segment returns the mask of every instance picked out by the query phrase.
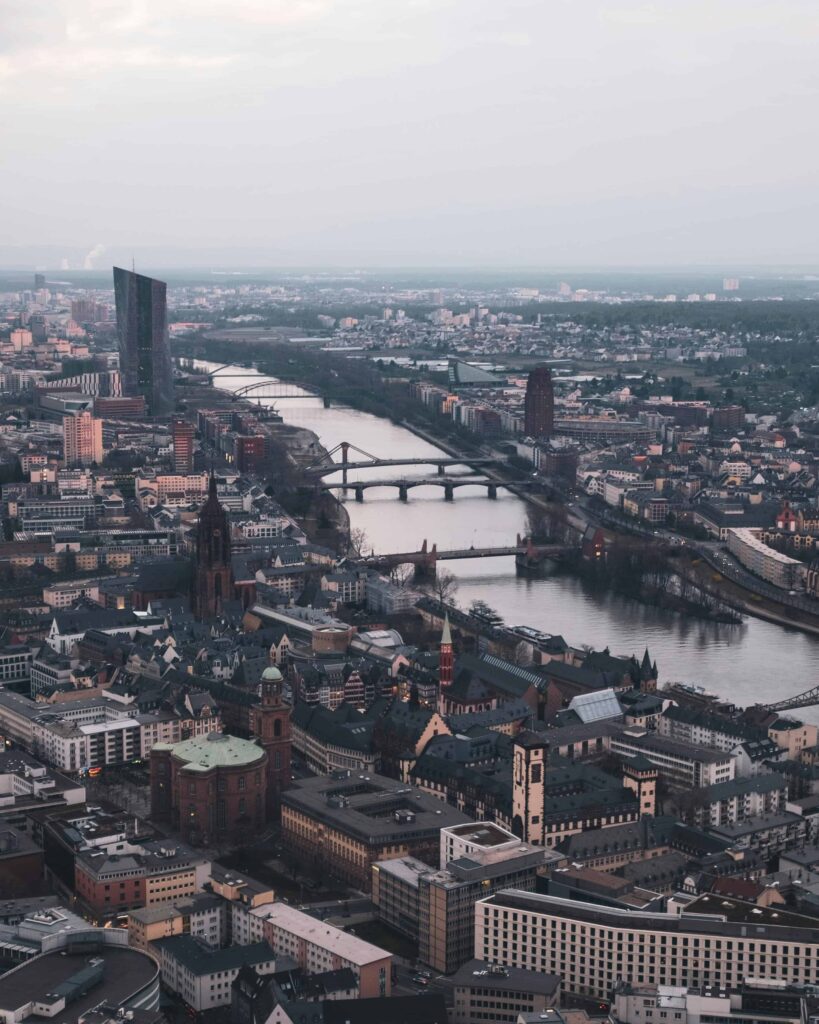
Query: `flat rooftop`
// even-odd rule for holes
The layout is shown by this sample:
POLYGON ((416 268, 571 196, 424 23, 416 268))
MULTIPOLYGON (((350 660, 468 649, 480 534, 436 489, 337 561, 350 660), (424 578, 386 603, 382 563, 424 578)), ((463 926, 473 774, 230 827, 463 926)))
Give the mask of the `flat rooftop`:
POLYGON ((278 902, 258 908, 251 912, 265 920, 271 921, 274 925, 299 937, 302 941, 311 943, 330 952, 357 966, 362 966, 391 957, 389 952, 284 903, 278 902))
POLYGON ((478 846, 490 848, 509 843, 516 843, 520 845, 521 841, 512 834, 492 823, 468 823, 447 828, 447 832, 478 846))
MULTIPOLYGON (((32 1001, 42 999, 62 984, 89 966, 89 960, 99 957, 104 961, 104 975, 102 981, 92 986, 86 994, 70 1004, 62 1018, 75 1020, 87 1010, 105 1001, 118 1006, 149 985, 159 972, 154 960, 146 954, 127 947, 104 946, 97 952, 89 951, 81 953, 56 952, 39 956, 0 976, 0 1012, 11 1015, 32 1001)), ((31 1015, 21 1019, 41 1019, 31 1015)))
POLYGON ((819 945, 819 924, 816 920, 771 908, 759 908, 754 905, 721 896, 711 896, 712 904, 703 904, 700 898, 689 903, 681 916, 675 916, 664 913, 607 907, 578 900, 508 889, 499 892, 478 902, 488 906, 519 910, 530 913, 551 915, 573 921, 639 931, 651 931, 687 935, 717 935, 779 942, 788 941, 819 945), (691 916, 694 906, 698 906, 698 916, 691 916), (748 928, 749 924, 754 926, 751 934, 748 928))
POLYGON ((481 960, 473 959, 464 964, 451 978, 456 988, 493 989, 508 992, 521 992, 541 994, 547 996, 553 996, 558 990, 560 983, 560 976, 514 967, 497 968, 481 960))
POLYGON ((467 815, 412 786, 378 775, 352 775, 341 778, 323 776, 295 781, 282 795, 282 807, 302 813, 366 844, 382 843, 394 837, 398 840, 439 834, 441 828, 459 825, 474 825, 467 815))

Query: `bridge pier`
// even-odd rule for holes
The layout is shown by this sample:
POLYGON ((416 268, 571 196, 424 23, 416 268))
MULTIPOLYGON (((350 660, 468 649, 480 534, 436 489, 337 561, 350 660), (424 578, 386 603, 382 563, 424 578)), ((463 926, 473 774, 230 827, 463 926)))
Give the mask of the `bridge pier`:
POLYGON ((360 486, 355 486, 355 500, 360 503, 363 503, 364 499, 364 488, 360 486))
POLYGON ((404 484, 400 484, 398 487, 398 492, 399 500, 403 502, 408 502, 408 487, 404 484))
POLYGON ((454 487, 450 484, 444 484, 444 499, 450 502, 454 500, 454 487))
POLYGON ((347 466, 349 459, 349 442, 344 441, 340 444, 342 459, 341 458, 342 472, 342 482, 347 485, 348 479, 348 470, 347 466))
POLYGON ((497 484, 492 483, 487 486, 487 497, 490 499, 497 499, 497 484))

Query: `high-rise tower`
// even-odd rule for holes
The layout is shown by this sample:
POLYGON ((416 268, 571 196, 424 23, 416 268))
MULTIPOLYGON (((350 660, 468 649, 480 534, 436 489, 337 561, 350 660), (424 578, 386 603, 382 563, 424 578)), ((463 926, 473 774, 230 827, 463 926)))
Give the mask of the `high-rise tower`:
POLYGON ((168 415, 174 407, 172 368, 166 321, 166 283, 121 268, 115 267, 113 271, 121 372, 124 394, 128 396, 144 395, 150 416, 168 415))
POLYGON ((554 432, 554 391, 550 370, 544 366, 534 368, 528 376, 525 400, 525 424, 524 428, 526 435, 535 438, 549 438, 554 432))
POLYGON ((194 436, 195 432, 193 424, 184 420, 174 419, 171 426, 171 430, 173 453, 173 464, 174 472, 178 474, 191 474, 193 469, 194 436))
POLYGON ((94 463, 101 463, 104 455, 102 428, 102 420, 95 417, 88 407, 63 418, 64 463, 68 468, 79 465, 88 466, 94 463))
POLYGON ((219 614, 222 610, 225 601, 232 598, 231 546, 228 516, 218 500, 215 476, 211 473, 208 497, 200 511, 197 533, 192 599, 193 612, 199 620, 203 620, 219 614))

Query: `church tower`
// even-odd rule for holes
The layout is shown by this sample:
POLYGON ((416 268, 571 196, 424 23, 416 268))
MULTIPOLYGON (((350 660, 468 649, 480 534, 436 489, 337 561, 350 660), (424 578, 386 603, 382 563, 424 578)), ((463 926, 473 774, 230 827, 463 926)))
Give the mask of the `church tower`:
POLYGON ((277 820, 280 813, 280 794, 290 781, 291 773, 291 706, 282 699, 283 677, 278 668, 270 666, 262 673, 259 692, 261 701, 251 709, 250 727, 253 735, 268 754, 266 788, 267 814, 268 820, 277 820))
POLYGON ((215 476, 211 472, 208 497, 200 511, 197 534, 192 600, 194 614, 200 620, 205 620, 221 613, 225 601, 232 599, 231 544, 228 516, 218 500, 215 476))
POLYGON ((448 687, 452 683, 453 677, 453 648, 450 625, 448 615, 446 613, 439 648, 439 683, 442 688, 448 687))
POLYGON ((453 647, 448 613, 445 618, 439 646, 438 699, 438 711, 442 716, 448 714, 450 710, 448 692, 453 680, 454 671, 453 656, 453 647))

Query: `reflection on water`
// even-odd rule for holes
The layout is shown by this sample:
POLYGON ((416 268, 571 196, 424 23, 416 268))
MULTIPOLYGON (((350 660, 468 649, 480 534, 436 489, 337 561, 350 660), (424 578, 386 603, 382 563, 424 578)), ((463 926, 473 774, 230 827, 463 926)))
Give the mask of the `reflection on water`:
MULTIPOLYGON (((778 700, 816 684, 819 675, 819 639, 750 618, 738 626, 697 621, 589 588, 570 576, 556 575, 538 579, 518 578, 511 557, 446 563, 460 581, 456 600, 464 607, 479 597, 497 610, 508 624, 525 624, 564 636, 570 644, 610 648, 613 653, 641 654, 646 645, 658 663, 661 680, 682 680, 703 686, 741 704, 778 700)), ((377 552, 416 550, 425 539, 442 549, 508 545, 526 531, 526 504, 502 490, 495 501, 487 498, 484 489, 468 486, 456 490, 454 502, 445 502, 440 488, 420 487, 410 490, 407 503, 398 501, 396 489, 369 488, 361 504, 350 495, 346 503, 353 525, 366 531, 368 547, 377 552)), ((278 409, 286 421, 314 430, 328 451, 344 440, 378 457, 421 457, 441 452, 405 429, 364 413, 337 407, 325 408, 321 401, 309 398, 279 402, 278 409)), ((351 472, 350 478, 424 477, 434 474, 434 467, 412 466, 351 472)), ((799 712, 809 720, 819 722, 819 707, 799 712)), ((243 381, 233 376, 229 386, 238 389, 243 381)), ((247 371, 248 381, 259 375, 247 371)))

